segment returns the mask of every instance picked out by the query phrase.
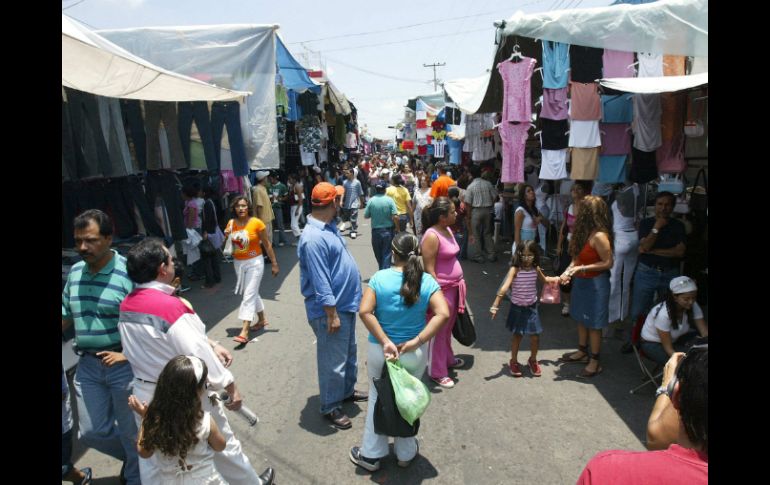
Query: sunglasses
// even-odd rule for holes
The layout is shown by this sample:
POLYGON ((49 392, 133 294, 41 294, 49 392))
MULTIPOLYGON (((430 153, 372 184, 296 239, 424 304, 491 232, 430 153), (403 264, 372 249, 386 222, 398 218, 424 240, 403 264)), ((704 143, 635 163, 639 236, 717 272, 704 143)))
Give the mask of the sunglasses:
POLYGON ((678 373, 686 359, 695 352, 703 350, 708 350, 708 343, 693 345, 678 364, 674 376, 669 383, 666 390, 666 393, 671 400, 674 388, 678 382, 678 373))

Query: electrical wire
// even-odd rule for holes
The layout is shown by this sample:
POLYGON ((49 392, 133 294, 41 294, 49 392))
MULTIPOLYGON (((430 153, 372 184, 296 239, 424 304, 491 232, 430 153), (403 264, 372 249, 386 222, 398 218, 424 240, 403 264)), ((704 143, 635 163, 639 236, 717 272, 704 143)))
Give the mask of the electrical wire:
POLYGON ((414 79, 404 78, 393 76, 386 74, 373 71, 349 64, 340 60, 324 56, 327 61, 331 61, 355 70, 380 77, 404 82, 426 84, 428 81, 414 79))
POLYGON ((444 33, 439 35, 430 36, 399 41, 380 43, 334 49, 329 49, 321 52, 332 52, 366 48, 406 43, 418 41, 431 39, 439 37, 447 37, 469 33, 485 31, 489 32, 491 29, 488 27, 484 27, 486 28, 457 32, 449 34, 444 33))

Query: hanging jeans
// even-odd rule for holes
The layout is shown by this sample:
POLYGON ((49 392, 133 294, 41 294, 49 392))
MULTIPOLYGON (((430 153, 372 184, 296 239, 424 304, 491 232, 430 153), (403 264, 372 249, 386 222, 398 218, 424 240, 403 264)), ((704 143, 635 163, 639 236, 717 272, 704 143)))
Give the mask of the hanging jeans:
POLYGON ((101 126, 107 145, 110 158, 111 170, 108 176, 117 177, 128 175, 136 172, 132 164, 120 107, 119 99, 98 96, 97 100, 99 108, 101 126))
POLYGON ((129 99, 120 99, 121 109, 124 119, 124 126, 128 125, 127 135, 133 143, 134 149, 134 154, 138 168, 141 172, 147 170, 147 143, 140 101, 129 99))
POLYGON ((629 315, 630 287, 638 257, 639 240, 637 231, 615 231, 614 260, 610 275, 610 282, 609 321, 625 320, 629 315))
POLYGON ((74 230, 73 223, 74 219, 78 213, 78 206, 76 194, 76 183, 72 182, 64 182, 62 185, 62 248, 70 248, 74 247, 74 230))
POLYGON ((221 142, 224 129, 226 126, 232 160, 233 170, 236 176, 240 177, 249 175, 249 168, 246 156, 243 137, 241 129, 240 110, 240 104, 235 101, 219 101, 213 103, 211 111, 211 127, 213 139, 213 145, 217 163, 215 164, 218 170, 221 166, 221 142))
POLYGON ((79 179, 75 147, 74 137, 70 120, 69 107, 67 103, 62 99, 62 177, 64 181, 73 181, 79 179))
POLYGON ((161 171, 148 171, 146 179, 146 185, 149 204, 152 208, 157 197, 159 197, 164 201, 168 217, 168 221, 173 239, 177 241, 181 241, 187 239, 187 235, 183 218, 183 203, 181 193, 181 184, 177 178, 173 173, 161 171))
POLYGON ((147 170, 157 170, 162 168, 179 169, 187 168, 187 166, 179 137, 176 106, 174 102, 144 101, 147 156, 147 170), (170 167, 162 167, 161 150, 159 129, 162 120, 170 152, 170 167))
POLYGON ((197 101, 193 102, 178 102, 178 114, 179 134, 184 155, 188 166, 191 166, 190 151, 190 140, 192 123, 195 122, 199 136, 203 146, 206 163, 208 170, 214 172, 218 171, 218 165, 215 151, 209 112, 208 109, 208 103, 204 101, 197 101))
POLYGON ((68 88, 64 88, 67 95, 72 131, 74 136, 76 157, 80 156, 83 163, 78 169, 78 178, 86 178, 100 175, 108 176, 111 171, 109 153, 102 130, 99 115, 99 106, 95 95, 68 88))
POLYGON ((111 180, 106 195, 108 202, 112 208, 116 230, 116 235, 121 238, 129 237, 138 234, 138 228, 135 217, 135 207, 141 219, 142 224, 148 235, 163 238, 164 234, 154 215, 143 189, 140 180, 134 176, 111 180))

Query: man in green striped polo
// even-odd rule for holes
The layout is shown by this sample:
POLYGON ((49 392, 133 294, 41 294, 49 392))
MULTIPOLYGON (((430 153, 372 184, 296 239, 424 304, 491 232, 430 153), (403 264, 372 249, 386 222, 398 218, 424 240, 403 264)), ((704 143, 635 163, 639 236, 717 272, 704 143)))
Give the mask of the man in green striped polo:
POLYGON ((72 267, 62 294, 62 330, 75 323, 75 344, 80 358, 74 380, 74 384, 78 411, 80 435, 86 445, 124 462, 121 478, 129 485, 140 485, 138 457, 135 445, 137 427, 127 399, 133 392, 133 375, 131 367, 123 353, 118 327, 119 305, 134 286, 127 274, 125 258, 110 248, 113 228, 110 218, 101 210, 88 210, 74 219, 75 248, 83 259, 72 267))

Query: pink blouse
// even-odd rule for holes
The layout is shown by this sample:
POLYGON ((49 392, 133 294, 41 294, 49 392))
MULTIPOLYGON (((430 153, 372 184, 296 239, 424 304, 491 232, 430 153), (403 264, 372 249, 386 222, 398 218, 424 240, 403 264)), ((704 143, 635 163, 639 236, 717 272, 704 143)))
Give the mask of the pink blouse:
POLYGON ((439 285, 443 286, 448 283, 455 282, 463 279, 463 270, 456 256, 460 252, 460 248, 455 239, 450 228, 447 228, 450 234, 448 238, 432 227, 425 231, 422 241, 431 233, 437 235, 439 242, 439 246, 435 266, 435 271, 439 285))

